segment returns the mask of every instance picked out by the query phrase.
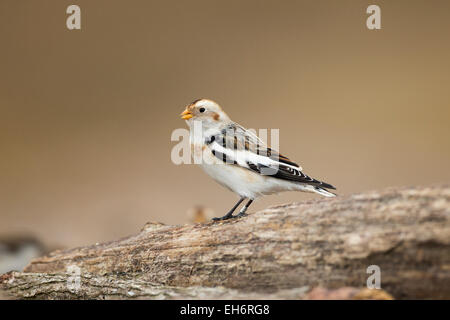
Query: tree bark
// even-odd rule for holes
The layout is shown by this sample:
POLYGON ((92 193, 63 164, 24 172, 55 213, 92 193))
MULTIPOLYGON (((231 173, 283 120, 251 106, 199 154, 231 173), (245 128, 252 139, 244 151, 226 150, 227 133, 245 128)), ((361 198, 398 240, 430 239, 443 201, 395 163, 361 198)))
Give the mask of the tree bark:
POLYGON ((15 298, 43 298, 47 299, 74 298, 94 299, 125 298, 162 298, 225 299, 229 298, 286 299, 340 297, 332 294, 348 292, 347 298, 367 297, 372 298, 385 298, 390 296, 381 291, 367 295, 366 283, 369 276, 366 269, 372 265, 380 267, 381 287, 395 298, 427 298, 450 299, 450 186, 429 187, 392 188, 381 191, 281 205, 250 214, 246 217, 219 222, 210 222, 192 225, 170 226, 157 223, 148 223, 139 234, 112 242, 56 252, 35 260, 22 272, 13 272, 0 276, 0 288, 15 298), (355 287, 348 290, 341 287, 355 287))

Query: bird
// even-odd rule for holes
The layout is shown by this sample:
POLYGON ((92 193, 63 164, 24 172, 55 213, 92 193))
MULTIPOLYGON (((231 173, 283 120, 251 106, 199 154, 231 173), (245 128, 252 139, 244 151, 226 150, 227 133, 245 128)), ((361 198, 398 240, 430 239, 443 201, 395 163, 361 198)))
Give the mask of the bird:
POLYGON ((240 200, 223 216, 212 219, 216 221, 245 216, 249 207, 256 199, 266 195, 274 194, 285 191, 299 191, 316 193, 326 197, 333 197, 337 195, 326 189, 336 189, 333 185, 310 177, 302 172, 302 167, 268 146, 259 139, 254 133, 235 122, 224 112, 220 105, 213 100, 202 98, 194 101, 186 106, 184 111, 180 115, 186 122, 190 130, 189 137, 191 152, 194 158, 194 163, 199 164, 208 175, 220 184, 238 195, 240 200), (244 200, 248 200, 237 215, 232 215, 244 200))

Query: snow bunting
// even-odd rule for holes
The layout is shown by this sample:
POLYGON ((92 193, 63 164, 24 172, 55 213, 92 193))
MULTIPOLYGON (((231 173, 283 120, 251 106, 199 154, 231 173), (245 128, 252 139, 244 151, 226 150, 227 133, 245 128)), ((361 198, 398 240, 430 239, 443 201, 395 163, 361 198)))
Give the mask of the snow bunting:
POLYGON ((200 164, 203 170, 215 180, 222 185, 239 195, 240 199, 229 212, 222 217, 212 220, 225 220, 230 218, 244 215, 252 202, 258 197, 285 191, 295 190, 299 191, 314 192, 327 197, 332 197, 336 195, 325 189, 336 189, 332 185, 312 178, 303 173, 300 166, 275 150, 268 147, 254 134, 238 124, 232 121, 216 102, 206 99, 200 99, 190 103, 181 114, 181 118, 186 121, 190 129, 190 144, 194 157, 201 158, 200 164), (247 203, 243 206, 238 215, 233 216, 234 211, 245 199, 249 199, 247 203), (200 133, 195 128, 201 128, 200 133))

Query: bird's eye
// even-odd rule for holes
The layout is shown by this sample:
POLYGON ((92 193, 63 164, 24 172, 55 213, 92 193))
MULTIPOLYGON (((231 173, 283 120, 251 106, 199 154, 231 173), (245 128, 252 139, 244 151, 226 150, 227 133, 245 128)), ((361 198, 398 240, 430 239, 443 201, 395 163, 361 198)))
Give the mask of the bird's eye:
POLYGON ((200 114, 201 113, 205 112, 206 109, 202 107, 202 108, 199 109, 200 114))

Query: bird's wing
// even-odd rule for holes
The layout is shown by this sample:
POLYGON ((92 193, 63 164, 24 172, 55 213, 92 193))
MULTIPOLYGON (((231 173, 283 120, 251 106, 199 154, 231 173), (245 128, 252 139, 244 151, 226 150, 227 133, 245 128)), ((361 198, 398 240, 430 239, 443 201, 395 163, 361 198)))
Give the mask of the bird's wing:
POLYGON ((330 188, 335 189, 333 186, 309 177, 301 171, 302 169, 299 165, 279 153, 279 152, 268 147, 253 133, 237 124, 230 124, 219 133, 207 138, 206 142, 214 156, 226 163, 240 166, 262 175, 266 175, 285 180, 303 183, 325 188, 330 188))

